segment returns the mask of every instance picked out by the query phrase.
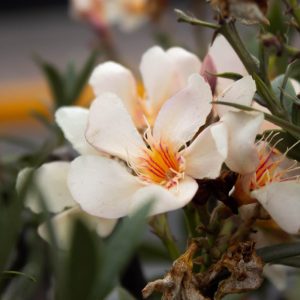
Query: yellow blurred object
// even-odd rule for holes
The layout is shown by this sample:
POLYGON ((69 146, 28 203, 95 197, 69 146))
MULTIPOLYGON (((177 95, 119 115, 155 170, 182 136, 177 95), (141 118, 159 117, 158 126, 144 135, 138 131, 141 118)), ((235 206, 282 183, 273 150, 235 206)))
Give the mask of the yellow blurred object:
MULTIPOLYGON (((35 112, 49 119, 51 118, 53 104, 52 103, 50 93, 45 83, 33 80, 33 81, 12 82, 10 83, 0 85, 0 123, 10 121, 28 120, 32 118, 32 113, 35 112)), ((88 106, 93 98, 93 94, 91 88, 87 86, 76 103, 81 106, 88 106)))
POLYGON ((0 122, 29 119, 33 111, 49 118, 50 116, 50 111, 51 103, 49 100, 47 104, 46 99, 49 99, 49 94, 45 85, 41 82, 36 81, 20 82, 12 82, 0 85, 0 122))

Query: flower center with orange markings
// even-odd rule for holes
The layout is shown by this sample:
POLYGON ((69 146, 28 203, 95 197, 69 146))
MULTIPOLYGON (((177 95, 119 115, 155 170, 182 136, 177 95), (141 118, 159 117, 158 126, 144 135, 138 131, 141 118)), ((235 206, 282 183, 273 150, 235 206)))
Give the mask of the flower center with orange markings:
POLYGON ((286 153, 283 154, 273 147, 270 147, 268 143, 264 142, 258 142, 256 146, 258 151, 259 160, 259 164, 251 180, 250 186, 250 190, 253 190, 261 188, 270 183, 274 182, 278 182, 290 180, 297 180, 298 178, 290 174, 290 173, 295 170, 299 168, 295 166, 295 162, 288 166, 289 167, 284 167, 282 164, 286 157, 286 153))
POLYGON ((172 149, 171 145, 167 143, 162 141, 156 142, 147 140, 148 146, 147 148, 143 149, 143 154, 137 158, 136 163, 134 170, 142 181, 150 183, 156 183, 165 186, 166 188, 170 188, 177 185, 180 179, 184 178, 184 159, 179 152, 172 149))

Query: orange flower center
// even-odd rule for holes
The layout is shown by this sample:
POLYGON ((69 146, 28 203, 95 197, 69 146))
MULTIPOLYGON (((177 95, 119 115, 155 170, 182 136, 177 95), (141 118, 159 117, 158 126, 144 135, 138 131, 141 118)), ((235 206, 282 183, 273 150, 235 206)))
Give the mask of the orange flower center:
POLYGON ((162 141, 156 142, 151 139, 151 143, 147 138, 148 147, 143 150, 143 154, 135 160, 136 165, 133 169, 142 180, 149 183, 156 183, 164 186, 170 188, 177 185, 180 179, 182 179, 184 175, 183 171, 184 167, 184 160, 182 156, 178 151, 174 151, 170 145, 162 141))
POLYGON ((259 160, 260 161, 255 173, 251 180, 250 186, 250 190, 253 190, 261 188, 270 183, 296 179, 296 176, 289 176, 289 173, 297 169, 298 169, 293 162, 289 167, 283 167, 281 163, 285 160, 286 153, 282 154, 274 147, 276 146, 270 147, 267 142, 258 142, 257 145, 259 160))

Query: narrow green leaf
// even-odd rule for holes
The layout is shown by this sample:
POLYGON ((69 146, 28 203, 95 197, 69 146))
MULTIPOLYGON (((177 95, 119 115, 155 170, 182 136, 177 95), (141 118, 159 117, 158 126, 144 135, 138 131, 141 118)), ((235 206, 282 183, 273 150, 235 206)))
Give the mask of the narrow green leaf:
POLYGON ((291 119, 292 117, 292 122, 296 125, 300 126, 300 105, 295 103, 294 102, 292 106, 291 119))
POLYGON ((257 74, 253 73, 253 75, 252 75, 256 83, 258 93, 267 104, 267 106, 270 110, 271 112, 275 114, 279 114, 281 112, 279 108, 278 102, 275 95, 271 89, 267 87, 267 86, 257 74))
POLYGON ((211 73, 207 71, 205 72, 209 74, 209 75, 218 77, 230 79, 234 80, 238 80, 242 78, 243 76, 237 73, 232 72, 216 73, 211 73))
POLYGON ((135 298, 127 291, 123 288, 121 287, 119 287, 117 288, 118 292, 119 300, 135 300, 135 298))
POLYGON ((99 55, 99 51, 95 49, 87 59, 81 70, 74 81, 73 87, 71 91, 68 96, 68 103, 66 103, 70 105, 73 104, 78 99, 82 92, 92 72, 97 60, 99 55))
POLYGON ((61 282, 61 290, 59 294, 60 299, 70 299, 74 300, 91 299, 89 297, 92 291, 93 286, 97 284, 96 280, 99 264, 98 249, 95 237, 80 220, 77 220, 74 226, 73 236, 69 254, 65 268, 64 277, 61 282))
POLYGON ((30 275, 23 272, 16 271, 10 270, 6 270, 8 271, 3 271, 2 274, 6 276, 22 276, 30 280, 30 281, 35 282, 37 281, 35 277, 30 275))
POLYGON ((213 101, 212 103, 214 104, 231 106, 241 110, 248 111, 254 111, 259 112, 264 114, 265 119, 282 128, 289 132, 294 136, 297 138, 300 138, 300 127, 293 124, 283 119, 273 115, 266 113, 254 108, 234 103, 218 101, 213 101))
POLYGON ((274 79, 271 84, 272 84, 272 88, 275 95, 277 99, 280 104, 287 112, 291 121, 291 117, 293 102, 290 97, 286 96, 286 94, 288 94, 296 98, 296 94, 292 84, 290 80, 289 79, 284 83, 285 79, 285 75, 280 75, 274 79))
POLYGON ((63 78, 57 69, 52 65, 46 62, 39 58, 36 58, 36 61, 40 67, 44 74, 47 79, 53 99, 58 107, 63 105, 66 104, 66 97, 65 93, 64 80, 63 78))
POLYGON ((14 185, 10 186, 0 187, 0 239, 1 243, 0 250, 0 274, 4 271, 8 264, 10 256, 13 251, 13 248, 16 242, 21 225, 21 214, 23 198, 26 194, 30 179, 24 184, 24 188, 20 191, 20 198, 16 193, 14 185))
POLYGON ((298 268, 300 268, 300 256, 295 256, 297 257, 289 257, 282 259, 276 260, 272 263, 275 264, 279 264, 293 267, 298 268))
POLYGON ((292 243, 280 244, 272 246, 261 248, 257 250, 257 254, 262 257, 263 261, 267 263, 277 261, 286 258, 300 255, 300 242, 296 242, 298 243, 292 243))
POLYGON ((140 242, 146 227, 146 220, 151 204, 149 203, 139 210, 134 216, 125 219, 121 225, 116 229, 114 233, 109 239, 106 244, 105 250, 101 258, 101 268, 98 280, 97 281, 98 284, 95 288, 92 299, 103 299, 107 296, 114 286, 121 272, 137 247, 140 242))
POLYGON ((196 18, 188 15, 182 11, 178 9, 176 9, 174 10, 177 15, 178 19, 176 20, 179 22, 184 22, 188 23, 192 25, 196 25, 206 27, 217 30, 218 29, 220 29, 220 26, 216 24, 203 21, 196 18))
POLYGON ((283 7, 281 2, 279 1, 270 1, 270 6, 268 12, 268 18, 270 22, 270 24, 268 28, 268 32, 269 31, 275 35, 279 34, 277 33, 285 34, 288 28, 286 21, 283 16, 282 11, 283 7))

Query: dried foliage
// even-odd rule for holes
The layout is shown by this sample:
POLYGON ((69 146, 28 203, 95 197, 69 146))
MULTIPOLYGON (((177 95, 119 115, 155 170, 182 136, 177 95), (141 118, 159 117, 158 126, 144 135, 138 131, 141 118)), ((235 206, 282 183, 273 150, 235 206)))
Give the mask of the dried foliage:
POLYGON ((219 261, 211 266, 208 270, 202 273, 193 273, 193 257, 199 249, 197 243, 192 243, 184 254, 175 261, 172 268, 167 274, 164 279, 160 279, 150 283, 144 288, 143 293, 144 298, 149 297, 154 291, 163 293, 162 300, 183 300, 187 299, 191 300, 221 300, 226 294, 240 293, 257 289, 263 282, 262 272, 263 268, 263 263, 260 257, 257 256, 254 248, 255 244, 249 241, 231 246, 223 255, 219 261))

